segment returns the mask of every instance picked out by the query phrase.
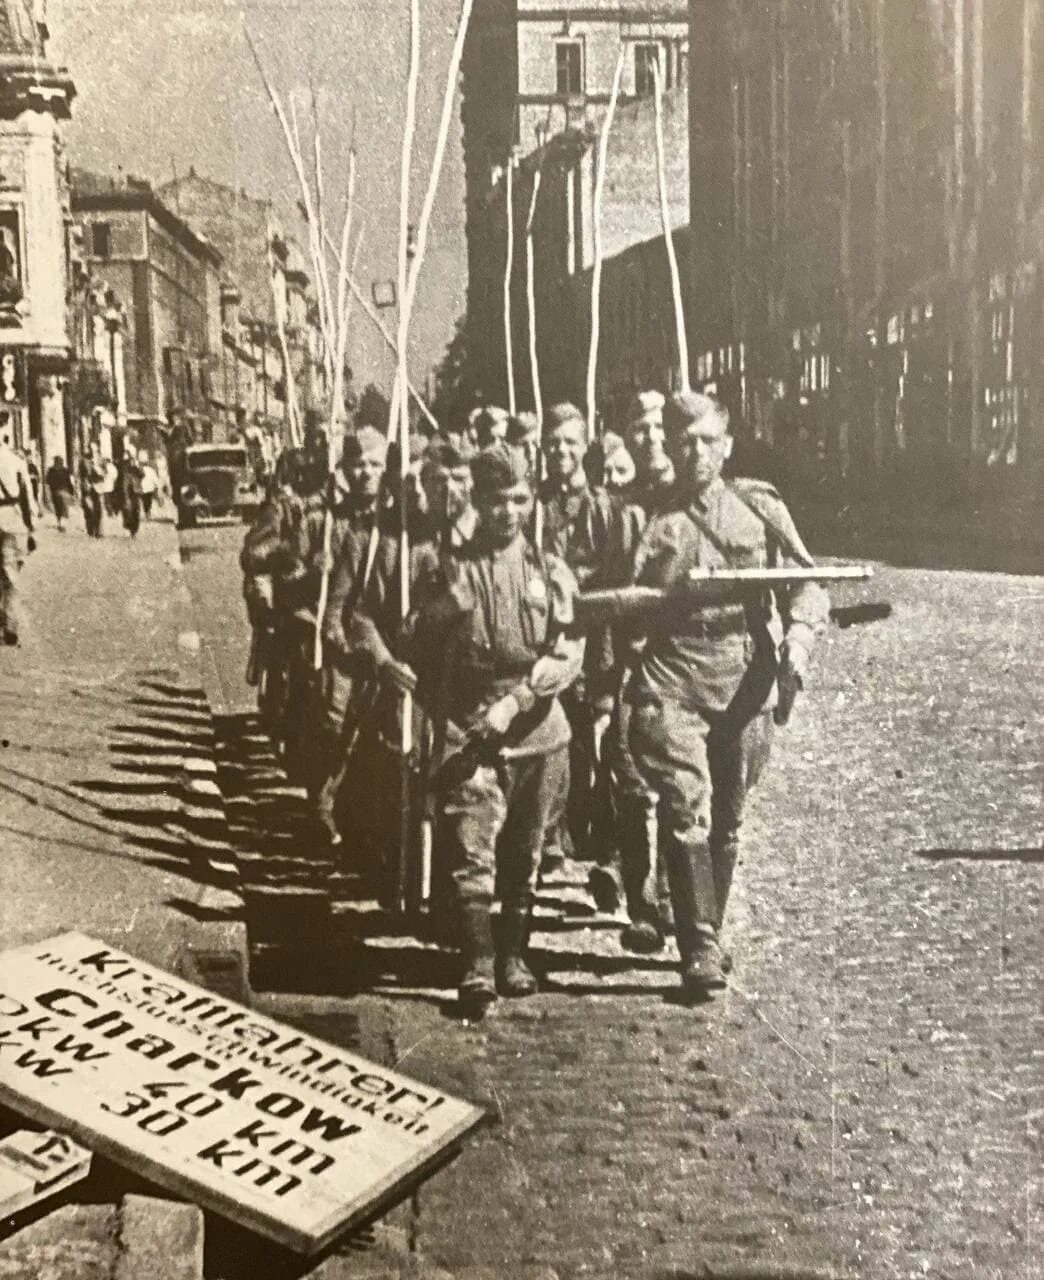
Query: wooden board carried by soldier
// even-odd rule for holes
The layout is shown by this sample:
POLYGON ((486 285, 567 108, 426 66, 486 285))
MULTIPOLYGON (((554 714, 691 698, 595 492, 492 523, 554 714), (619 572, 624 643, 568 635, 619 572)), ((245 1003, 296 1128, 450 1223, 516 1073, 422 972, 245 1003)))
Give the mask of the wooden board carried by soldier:
POLYGON ((449 1158, 486 1115, 477 1107, 238 1005, 82 934, 72 932, 0 953, 0 1102, 44 1124, 56 1126, 91 1148, 179 1194, 305 1254, 316 1252, 449 1158))

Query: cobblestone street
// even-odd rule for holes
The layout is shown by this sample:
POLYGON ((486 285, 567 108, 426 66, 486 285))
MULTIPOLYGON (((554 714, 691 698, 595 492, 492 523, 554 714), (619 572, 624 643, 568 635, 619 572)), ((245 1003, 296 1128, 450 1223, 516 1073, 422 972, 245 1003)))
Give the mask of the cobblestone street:
MULTIPOLYGON (((532 1000, 499 1005, 479 1026, 464 1027, 441 1012, 452 979, 435 952, 394 948, 372 994, 343 998, 321 978, 312 997, 269 993, 261 1004, 329 1036, 347 1014, 367 1052, 490 1104, 500 1122, 419 1193, 409 1214, 412 1239, 428 1261, 470 1275, 638 1276, 1024 1278, 1039 1275, 1039 941, 1041 580, 1028 577, 882 568, 873 582, 837 602, 889 599, 895 608, 889 621, 829 632, 813 680, 753 805, 729 933, 737 967, 726 998, 695 1011, 673 1003, 675 977, 667 956, 641 961, 620 950, 612 921, 577 914, 571 884, 545 885, 546 912, 534 941, 545 990, 532 1000)), ((235 531, 194 534, 186 572, 204 623, 219 700, 229 701, 243 667, 234 574, 235 531)))

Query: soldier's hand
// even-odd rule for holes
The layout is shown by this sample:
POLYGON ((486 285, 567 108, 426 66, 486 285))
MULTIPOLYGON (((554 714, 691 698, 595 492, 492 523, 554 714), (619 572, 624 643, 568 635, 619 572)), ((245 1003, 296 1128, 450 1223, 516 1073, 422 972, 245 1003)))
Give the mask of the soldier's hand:
POLYGON ((469 736, 480 738, 501 737, 505 736, 519 710, 519 703, 513 695, 508 694, 491 704, 476 721, 469 731, 469 736))
POLYGON ((783 641, 781 648, 781 665, 780 676, 781 682, 792 686, 798 689, 803 689, 809 665, 809 653, 807 648, 797 640, 788 638, 783 641))
POLYGON ((382 683, 400 693, 412 693, 417 687, 417 676, 409 665, 393 659, 388 659, 379 667, 379 676, 382 683))

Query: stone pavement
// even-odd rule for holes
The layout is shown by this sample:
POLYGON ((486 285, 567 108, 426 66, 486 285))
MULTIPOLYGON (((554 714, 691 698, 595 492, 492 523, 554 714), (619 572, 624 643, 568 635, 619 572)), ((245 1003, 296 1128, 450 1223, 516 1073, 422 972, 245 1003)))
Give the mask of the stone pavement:
MULTIPOLYGON (((336 903, 327 927, 297 939, 297 967, 282 964, 275 939, 256 949, 253 976, 261 1007, 489 1105, 499 1120, 394 1218, 417 1258, 459 1276, 674 1277, 1028 1280, 1040 1273, 1039 1120, 1040 691, 1043 582, 1037 578, 888 569, 841 603, 890 598, 895 610, 889 622, 830 633, 806 695, 753 804, 729 929, 738 967, 726 998, 694 1011, 674 1003, 670 961, 625 956, 612 921, 580 913, 574 884, 547 885, 535 948, 545 990, 531 1000, 500 1004, 476 1027, 447 1017, 453 965, 427 943, 385 936, 360 904, 336 903)), ((232 824, 249 836, 249 807, 282 824, 267 852, 272 875, 294 877, 287 793, 255 730, 244 723, 249 764, 233 773, 232 824)), ((331 1260, 316 1276, 407 1275, 407 1267, 345 1257, 331 1260)))
POLYGON ((198 675, 198 642, 182 578, 176 532, 169 522, 146 523, 136 543, 109 521, 110 537, 89 541, 77 526, 60 535, 49 522, 38 534, 39 550, 28 559, 21 583, 26 618, 21 647, 0 652, 0 943, 6 948, 74 926, 168 968, 175 963, 203 899, 217 877, 207 844, 191 823, 214 803, 213 729, 198 675))

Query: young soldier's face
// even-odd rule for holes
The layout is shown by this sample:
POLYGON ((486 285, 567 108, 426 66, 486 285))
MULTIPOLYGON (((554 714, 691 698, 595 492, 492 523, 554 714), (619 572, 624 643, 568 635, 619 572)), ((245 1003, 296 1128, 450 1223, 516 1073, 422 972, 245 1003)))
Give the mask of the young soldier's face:
POLYGON ((475 504, 481 526, 495 546, 505 546, 514 540, 523 527, 531 506, 532 495, 529 483, 519 482, 509 487, 478 491, 475 496, 475 504))
POLYGON ((617 449, 606 458, 604 479, 608 489, 613 492, 619 492, 627 488, 635 479, 635 465, 629 452, 624 449, 617 449))
POLYGON ((671 462, 666 449, 666 435, 663 425, 661 410, 652 410, 631 423, 627 435, 628 444, 636 466, 637 472, 645 481, 659 476, 671 468, 671 462))
POLYGON ((550 473, 559 480, 568 480, 577 474, 582 465, 586 449, 586 432, 583 424, 574 420, 558 425, 551 434, 547 446, 548 465, 550 473))
POLYGON ((455 520, 463 514, 469 505, 471 490, 471 474, 468 465, 451 468, 441 466, 421 471, 421 479, 429 512, 438 519, 455 520))
POLYGON ((383 450, 375 445, 364 448, 358 456, 346 462, 344 469, 350 491, 355 498, 375 498, 379 492, 385 468, 385 455, 383 450))
POLYGON ((707 487, 720 476, 725 462, 731 454, 733 442, 724 419, 712 412, 687 425, 676 438, 676 447, 682 476, 687 484, 698 491, 707 487))

